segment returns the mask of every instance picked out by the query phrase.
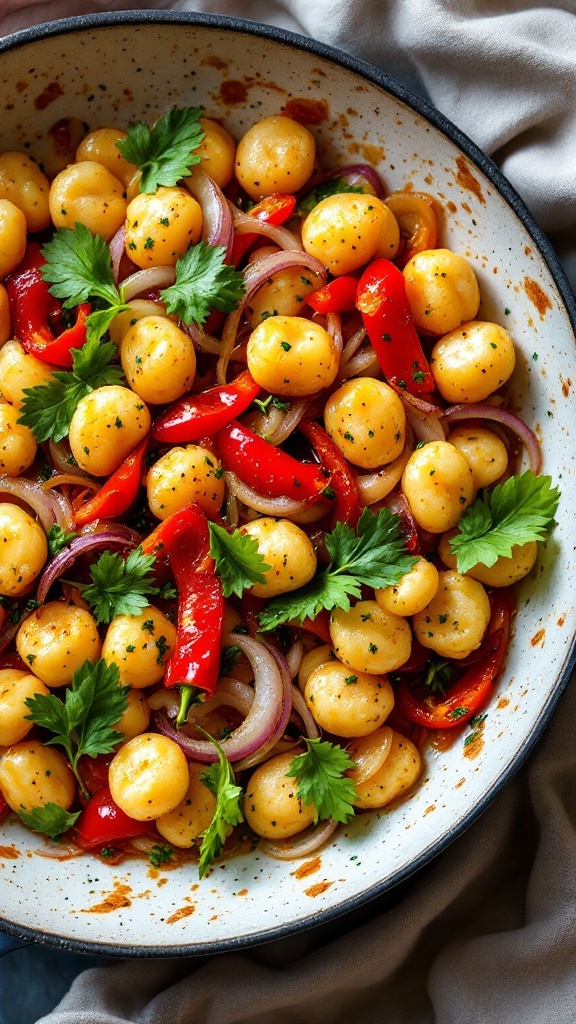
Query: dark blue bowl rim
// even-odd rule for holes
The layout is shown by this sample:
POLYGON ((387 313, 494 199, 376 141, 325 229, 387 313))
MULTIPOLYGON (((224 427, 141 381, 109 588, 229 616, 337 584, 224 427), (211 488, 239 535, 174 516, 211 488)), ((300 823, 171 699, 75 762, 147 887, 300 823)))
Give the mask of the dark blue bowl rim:
MULTIPOLYGON (((0 54, 42 39, 83 30, 139 24, 187 24, 252 35, 271 40, 311 53, 357 74, 388 92, 422 116, 456 145, 481 170, 507 202, 529 233, 549 268, 576 334, 576 300, 557 255, 547 237, 522 199, 494 162, 466 135, 427 101, 378 68, 356 57, 310 38, 279 28, 243 19, 211 14, 136 10, 76 16, 24 29, 0 40, 0 54)), ((513 760, 485 796, 451 832, 433 844, 411 863, 387 880, 335 906, 300 920, 252 934, 195 947, 184 944, 142 947, 77 940, 15 924, 0 917, 0 930, 16 938, 78 953, 127 958, 158 958, 195 957, 239 950, 287 937, 299 931, 325 924, 404 884, 437 857, 476 821, 529 757, 549 722, 576 666, 576 638, 573 639, 561 673, 540 717, 513 760)))

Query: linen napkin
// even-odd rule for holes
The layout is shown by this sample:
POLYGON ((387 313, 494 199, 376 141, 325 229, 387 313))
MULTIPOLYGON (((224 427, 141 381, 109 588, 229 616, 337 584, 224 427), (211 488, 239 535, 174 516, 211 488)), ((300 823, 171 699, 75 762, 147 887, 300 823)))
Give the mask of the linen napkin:
MULTIPOLYGON (((303 1024, 549 1024, 576 1024, 576 687, 572 683, 531 763, 509 784, 482 817, 392 904, 382 899, 328 926, 248 951, 197 960, 130 962, 85 971, 44 1024, 303 1024)), ((133 8, 206 11, 243 17, 296 30, 360 56, 414 86, 426 89, 433 102, 496 160, 550 235, 570 275, 576 280, 576 159, 576 4, 570 0, 553 4, 540 0, 311 0, 208 0, 138 3, 67 0, 4 0, 0 6, 0 33, 72 14, 133 8)))

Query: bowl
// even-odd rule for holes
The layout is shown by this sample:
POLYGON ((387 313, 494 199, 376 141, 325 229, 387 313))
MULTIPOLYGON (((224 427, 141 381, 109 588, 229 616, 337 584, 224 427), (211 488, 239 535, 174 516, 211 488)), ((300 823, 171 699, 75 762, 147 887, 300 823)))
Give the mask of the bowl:
POLYGON ((237 137, 260 118, 282 111, 305 122, 315 135, 323 165, 365 161, 377 166, 389 190, 407 186, 433 193, 442 205, 442 242, 471 259, 483 294, 479 317, 505 325, 515 340, 519 359, 511 384, 513 404, 542 439, 545 469, 563 489, 556 530, 541 551, 536 568, 519 588, 515 637, 480 739, 466 747, 463 735, 447 750, 427 750, 425 775, 410 796, 383 812, 360 815, 312 859, 287 865, 257 853, 224 860, 200 883, 189 867, 162 872, 134 859, 115 867, 83 857, 59 862, 38 856, 42 840, 12 822, 0 827, 0 911, 5 932, 60 947, 119 956, 170 956, 202 954, 264 942, 329 920, 398 885, 441 852, 475 820, 520 767, 544 729, 567 682, 574 659, 576 558, 572 532, 576 485, 571 392, 576 383, 575 302, 551 246, 511 186, 482 152, 436 110, 374 67, 311 40, 249 22, 210 16, 147 12, 73 18, 18 33, 0 42, 0 85, 3 102, 0 149, 23 149, 43 161, 50 128, 62 118, 77 117, 93 128, 105 125, 125 127, 137 119, 152 120, 173 105, 202 105, 237 137))

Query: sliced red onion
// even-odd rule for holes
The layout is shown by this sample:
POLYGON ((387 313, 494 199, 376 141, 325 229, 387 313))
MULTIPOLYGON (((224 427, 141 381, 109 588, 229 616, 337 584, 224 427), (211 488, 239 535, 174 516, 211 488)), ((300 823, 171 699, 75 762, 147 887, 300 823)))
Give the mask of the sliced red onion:
POLYGON ((55 504, 56 523, 67 532, 72 532, 74 528, 74 519, 70 503, 66 497, 55 488, 50 492, 55 504))
POLYGON ((515 434, 525 447, 532 471, 536 474, 540 473, 542 466, 542 458, 540 444, 534 432, 516 415, 487 403, 455 404, 444 411, 444 419, 449 423, 470 419, 484 419, 491 420, 507 428, 515 434))
POLYGON ((226 379, 228 364, 236 343, 236 338, 242 314, 245 307, 254 293, 274 274, 282 270, 295 266, 302 266, 319 275, 324 283, 327 279, 327 271, 320 261, 304 252, 291 251, 274 253, 247 265, 243 272, 243 278, 245 293, 238 308, 230 313, 224 325, 222 336, 221 350, 217 365, 216 374, 217 384, 226 384, 226 379))
POLYGON ((195 166, 190 177, 185 179, 186 186, 199 203, 202 210, 202 238, 209 246, 222 246, 226 250, 225 261, 229 263, 232 251, 233 241, 232 213, 230 205, 219 187, 207 173, 199 166, 195 166))
POLYGON ((47 564, 40 579, 37 592, 37 599, 40 605, 44 602, 51 586, 65 571, 71 567, 79 556, 99 548, 135 546, 127 538, 125 532, 107 530, 77 537, 47 564))
POLYGON ((383 501, 383 505, 389 509, 392 513, 399 516, 406 531, 410 535, 418 535, 418 529, 417 524, 411 511, 410 506, 405 496, 402 492, 396 491, 389 494, 383 501))
POLYGON ((44 491, 39 483, 23 478, 13 478, 5 474, 0 474, 0 493, 10 494, 29 505, 37 515, 44 530, 48 531, 50 527, 64 518, 64 512, 58 500, 53 493, 44 491))
POLYGON ((446 437, 446 430, 443 424, 443 412, 442 408, 409 393, 403 389, 395 388, 403 404, 408 422, 413 430, 416 440, 425 442, 436 441, 444 441, 446 437))
POLYGON ((232 472, 226 471, 224 475, 228 488, 232 495, 240 500, 250 508, 265 515, 285 517, 306 511, 310 506, 310 502, 293 500, 283 496, 273 498, 263 495, 244 483, 232 472))
POLYGON ((64 839, 58 842, 46 840, 44 845, 34 851, 36 855, 50 859, 62 861, 79 856, 85 853, 86 851, 71 841, 64 839))
POLYGON ((300 717, 304 726, 306 736, 310 739, 318 738, 320 734, 317 724, 307 706, 303 695, 299 688, 293 684, 292 695, 293 705, 293 709, 300 717))
POLYGON ((346 364, 355 354, 359 349, 366 337, 366 332, 365 328, 361 328, 349 338, 344 347, 341 355, 340 368, 342 371, 346 364))
POLYGON ((391 463, 372 473, 355 474, 356 485, 362 506, 367 506, 386 499, 398 484, 414 447, 407 443, 401 455, 391 463))
POLYGON ((122 258, 125 254, 125 248, 126 234, 124 223, 118 230, 109 242, 109 246, 112 264, 112 269, 114 282, 117 286, 120 276, 120 266, 122 258))
POLYGON ((336 829, 338 823, 329 818, 327 821, 320 822, 312 831, 308 830, 302 835, 297 836, 293 839, 284 841, 275 841, 260 839, 257 846, 258 851, 279 860, 289 861, 307 856, 319 849, 332 835, 336 829))
POLYGON ((286 655, 286 663, 292 680, 298 673, 304 652, 304 650, 301 641, 297 640, 293 644, 288 651, 286 655))
POLYGON ((355 763, 356 767, 346 773, 357 786, 373 776, 384 763, 390 752, 393 734, 393 730, 387 726, 383 726, 371 734, 354 740, 347 746, 346 751, 355 763))
POLYGON ((326 316, 326 329, 332 338, 339 360, 343 350, 343 339, 341 318, 338 313, 328 313, 326 316))
POLYGON ((358 185, 362 184, 362 180, 368 182, 372 187, 376 196, 382 200, 385 195, 385 189, 381 179, 375 168, 367 164, 354 164, 335 168, 326 174, 323 179, 324 181, 336 178, 340 178, 352 185, 358 185))
MULTIPOLYGON (((283 678, 289 674, 282 671, 276 654, 262 642, 250 637, 235 633, 224 635, 223 645, 238 645, 250 662, 254 673, 254 698, 248 715, 238 728, 221 741, 221 746, 230 762, 240 762, 283 734, 291 712, 291 683, 283 678)), ((219 757, 213 744, 209 741, 193 739, 174 729, 161 711, 155 714, 155 721, 159 731, 173 739, 178 744, 189 759, 205 763, 214 763, 219 757)))
POLYGON ((371 346, 360 350, 356 355, 349 359, 343 371, 340 372, 339 378, 341 381, 349 379, 356 376, 370 376, 380 378, 382 375, 377 357, 371 346))
POLYGON ((125 279, 121 289, 124 302, 128 303, 132 299, 146 291, 161 289, 171 286, 175 280, 175 271, 174 267, 168 266, 157 266, 140 270, 125 279))
POLYGON ((188 714, 188 722, 203 718, 218 707, 230 707, 242 714, 246 717, 249 713, 254 697, 254 691, 252 687, 232 677, 223 677, 218 680, 216 693, 211 699, 200 704, 191 705, 188 714))
POLYGON ((78 466, 72 455, 69 443, 67 437, 56 443, 51 439, 48 443, 48 447, 50 459, 56 469, 62 474, 74 473, 76 475, 89 478, 89 474, 78 466))
POLYGON ((303 247, 301 242, 294 233, 281 226, 276 226, 233 208, 234 230, 237 235, 254 234, 266 237, 277 244, 281 250, 302 251, 303 247))
POLYGON ((293 432, 316 396, 309 396, 292 401, 290 410, 283 415, 277 425, 270 431, 265 431, 266 439, 271 443, 276 446, 284 442, 293 432))

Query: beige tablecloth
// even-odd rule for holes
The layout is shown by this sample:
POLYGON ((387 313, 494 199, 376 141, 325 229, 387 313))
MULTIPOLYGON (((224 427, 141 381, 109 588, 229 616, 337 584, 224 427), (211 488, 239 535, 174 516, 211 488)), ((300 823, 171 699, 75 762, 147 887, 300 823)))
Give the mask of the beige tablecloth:
MULTIPOLYGON (((506 787, 482 818, 390 907, 378 902, 327 927, 249 951, 200 960, 126 963, 84 972, 45 1024, 309 1024, 575 1024, 576 1015, 576 689, 573 683, 530 764, 506 787)), ((94 0, 42 0, 34 4, 1 0, 0 33, 69 14, 137 8, 200 10, 246 17, 299 31, 358 55, 405 80, 420 79, 436 105, 496 159, 553 239, 571 276, 576 279, 574 228, 576 221, 576 3, 523 0, 214 0, 191 2, 109 2, 94 0)))

